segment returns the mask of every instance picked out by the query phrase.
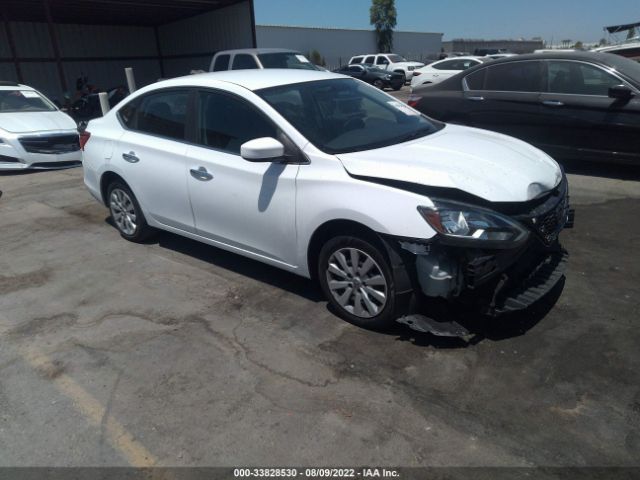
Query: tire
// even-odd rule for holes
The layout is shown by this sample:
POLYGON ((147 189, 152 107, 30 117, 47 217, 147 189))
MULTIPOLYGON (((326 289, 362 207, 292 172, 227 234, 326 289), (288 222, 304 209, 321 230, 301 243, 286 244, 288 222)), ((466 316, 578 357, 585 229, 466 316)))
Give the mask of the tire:
POLYGON ((143 213, 135 196, 130 189, 123 181, 116 180, 109 185, 107 192, 107 202, 113 222, 122 237, 133 242, 139 243, 149 238, 156 231, 151 227, 149 227, 143 213))
POLYGON ((382 80, 378 79, 377 79, 372 83, 374 84, 372 85, 381 90, 384 90, 384 83, 382 80))
POLYGON ((402 74, 403 78, 403 83, 401 84, 405 85, 407 82, 407 78, 406 73, 402 70, 399 70, 394 72, 394 73, 398 73, 402 74))
POLYGON ((405 85, 399 85, 401 86, 393 87, 394 92, 395 91, 398 91, 405 85))
POLYGON ((375 330, 388 328, 394 324, 398 316, 396 307, 399 303, 392 271, 386 256, 376 242, 352 236, 338 236, 328 241, 321 249, 318 262, 318 279, 324 294, 333 309, 344 319, 357 326, 375 330), (351 268, 355 259, 358 264, 360 271, 354 273, 351 268), (362 271, 362 267, 367 268, 366 272, 362 271))

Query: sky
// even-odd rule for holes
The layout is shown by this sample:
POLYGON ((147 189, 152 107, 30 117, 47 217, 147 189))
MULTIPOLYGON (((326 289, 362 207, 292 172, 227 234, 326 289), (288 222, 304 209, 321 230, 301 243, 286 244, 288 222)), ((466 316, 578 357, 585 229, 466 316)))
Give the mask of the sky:
MULTIPOLYGON (((605 36, 603 26, 636 22, 640 22, 640 0, 617 0, 610 2, 599 0, 396 0, 398 22, 396 31, 420 31, 444 33, 444 40, 456 38, 475 38, 492 39, 541 37, 547 42, 557 43, 565 39, 586 42, 596 42, 605 36)), ((372 0, 254 0, 257 25, 264 24, 351 28, 369 28, 369 8, 372 0)))

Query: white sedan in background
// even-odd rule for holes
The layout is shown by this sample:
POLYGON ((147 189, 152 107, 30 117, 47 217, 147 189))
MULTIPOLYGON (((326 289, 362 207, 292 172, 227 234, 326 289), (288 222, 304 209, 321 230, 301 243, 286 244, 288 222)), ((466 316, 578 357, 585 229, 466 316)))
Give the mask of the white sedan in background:
POLYGON ((486 57, 465 56, 461 57, 450 58, 435 62, 414 71, 411 81, 411 89, 415 88, 421 85, 438 83, 462 71, 493 59, 486 57))
POLYGON ((0 170, 46 169, 79 166, 82 159, 79 136, 76 123, 72 118, 60 110, 41 93, 30 87, 11 82, 0 82, 0 170))

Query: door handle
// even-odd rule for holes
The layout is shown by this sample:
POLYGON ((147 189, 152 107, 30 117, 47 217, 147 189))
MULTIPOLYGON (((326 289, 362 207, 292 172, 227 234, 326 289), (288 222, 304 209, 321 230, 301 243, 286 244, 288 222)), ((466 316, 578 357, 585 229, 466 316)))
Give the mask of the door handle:
POLYGON ((470 96, 469 95, 468 100, 475 101, 483 101, 485 100, 484 97, 480 96, 470 96))
POLYGON ((544 104, 542 105, 556 107, 564 106, 564 103, 560 101, 554 100, 546 100, 542 102, 544 104))
POLYGON ((199 167, 198 169, 192 168, 190 171, 191 176, 196 179, 202 181, 208 181, 212 179, 213 179, 213 175, 212 175, 203 167, 199 167))
POLYGON ((124 153, 122 154, 122 158, 126 161, 130 163, 136 163, 140 161, 140 160, 135 154, 132 150, 128 153, 124 153))

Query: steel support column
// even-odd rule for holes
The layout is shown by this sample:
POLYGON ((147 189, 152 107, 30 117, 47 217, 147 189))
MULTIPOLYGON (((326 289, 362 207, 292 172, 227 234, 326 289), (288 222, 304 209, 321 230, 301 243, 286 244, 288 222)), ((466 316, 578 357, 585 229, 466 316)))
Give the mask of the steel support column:
POLYGON ((68 88, 61 59, 61 57, 54 26, 53 24, 49 2, 49 0, 43 0, 43 3, 48 27, 51 43, 54 54, 55 59, 57 66, 61 87, 63 92, 68 92, 68 88))
POLYGON ((161 43, 159 37, 159 30, 157 25, 155 26, 154 27, 154 33, 157 52, 160 70, 161 77, 164 78, 165 74, 163 54, 162 55, 161 43))
POLYGON ((9 22, 4 11, 0 8, 0 15, 2 15, 3 22, 5 29, 7 37, 8 43, 15 69, 17 78, 19 83, 24 83, 24 79, 21 68, 18 58, 15 44, 11 30, 9 22))

